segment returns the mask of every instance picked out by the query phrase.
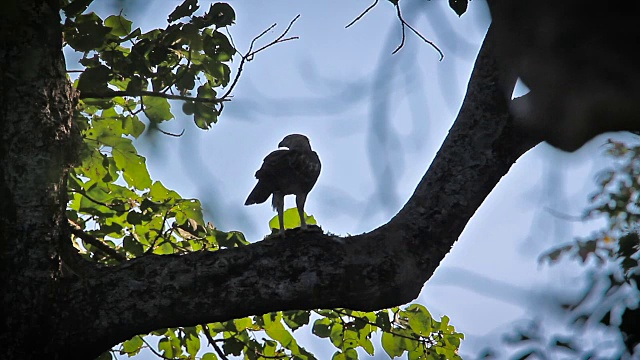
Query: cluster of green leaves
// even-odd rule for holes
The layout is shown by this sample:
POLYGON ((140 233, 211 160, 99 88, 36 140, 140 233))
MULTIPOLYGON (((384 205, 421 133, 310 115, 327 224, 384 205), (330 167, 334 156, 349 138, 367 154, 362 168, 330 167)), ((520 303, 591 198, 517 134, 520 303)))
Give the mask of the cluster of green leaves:
POLYGON ((333 355, 333 359, 359 359, 356 349, 361 348, 369 355, 374 356, 374 349, 371 339, 372 333, 380 331, 382 348, 391 358, 400 357, 406 352, 408 359, 460 359, 456 352, 464 335, 460 333, 456 333, 454 327, 448 324, 449 318, 444 315, 440 321, 436 321, 424 306, 417 304, 411 304, 403 310, 397 307, 374 312, 362 312, 343 309, 317 311, 324 317, 315 321, 313 327, 313 333, 320 337, 329 338, 338 351, 333 355))
MULTIPOLYGON (((205 222, 200 200, 184 198, 158 181, 153 181, 147 169, 145 157, 138 153, 135 144, 146 128, 174 118, 169 100, 183 100, 183 111, 194 115, 196 126, 206 129, 215 123, 230 89, 220 98, 215 90, 230 84, 230 70, 227 64, 237 52, 219 28, 231 25, 236 17, 229 4, 215 3, 202 15, 195 15, 199 8, 197 0, 185 0, 168 16, 168 27, 144 33, 122 14, 101 18, 93 12, 85 13, 91 0, 62 0, 65 18, 64 27, 65 44, 82 54, 80 65, 84 68, 74 83, 80 95, 75 121, 83 140, 80 150, 80 162, 69 174, 67 187, 69 194, 67 216, 79 232, 75 232, 74 245, 87 259, 109 265, 148 254, 171 254, 195 251, 212 251, 249 244, 240 231, 224 232, 205 222), (148 119, 148 126, 140 117, 141 113, 148 119)), ((314 359, 313 355, 298 344, 292 332, 310 323, 311 316, 317 316, 311 331, 320 338, 328 338, 336 348, 335 359, 356 359, 358 347, 371 356, 375 353, 372 341, 373 333, 382 333, 382 347, 391 358, 407 352, 411 359, 455 359, 463 335, 455 332, 445 316, 438 322, 421 305, 412 305, 403 310, 397 308, 368 313, 346 310, 286 311, 191 327, 168 328, 136 336, 102 355, 100 359, 112 359, 116 354, 134 356, 146 347, 160 357, 170 359, 210 359, 238 356, 248 359, 266 359, 281 358, 314 359), (215 352, 205 352, 209 346, 215 352)), ((285 212, 285 227, 299 227, 300 221, 295 208, 285 212)), ((315 218, 305 215, 308 224, 316 224, 315 218)), ((277 230, 278 225, 275 217, 269 225, 277 230)))
MULTIPOLYGON (((215 99, 215 88, 228 84, 230 71, 225 62, 230 60, 235 51, 225 36, 218 31, 219 27, 231 25, 235 17, 233 10, 228 4, 216 3, 202 16, 193 15, 198 8, 197 1, 187 0, 172 12, 168 20, 170 24, 165 30, 156 29, 143 34, 139 28, 132 30, 132 22, 121 15, 108 16, 104 21, 94 13, 82 14, 89 2, 79 1, 66 4, 64 31, 66 44, 83 54, 80 64, 85 68, 74 83, 81 95, 75 120, 84 140, 80 152, 82 163, 70 172, 68 184, 70 195, 67 217, 93 238, 100 239, 126 259, 149 253, 163 254, 238 246, 247 243, 240 232, 222 232, 204 222, 201 205, 197 199, 184 199, 158 181, 152 182, 146 166, 146 159, 137 152, 133 141, 142 134, 146 127, 138 115, 142 112, 153 125, 173 118, 166 92, 175 90, 186 96, 195 88, 196 79, 201 75, 207 80, 198 87, 198 96, 215 99), (186 17, 190 20, 183 23, 176 22, 186 17), (153 89, 147 91, 149 83, 153 89)), ((195 121, 199 127, 206 128, 217 119, 217 110, 210 104, 187 100, 195 109, 195 121)), ((87 256, 108 263, 116 261, 84 238, 76 239, 87 256)))
MULTIPOLYGON (((312 333, 321 338, 328 338, 336 349, 331 359, 358 359, 359 355, 357 349, 361 348, 367 354, 372 356, 376 353, 371 339, 374 333, 382 332, 382 348, 391 358, 401 356, 406 352, 409 359, 461 359, 456 353, 463 335, 455 332, 445 315, 440 321, 436 321, 422 305, 411 305, 404 309, 395 308, 373 312, 360 312, 343 309, 308 311, 286 311, 186 328, 161 329, 152 333, 158 338, 157 350, 152 350, 164 358, 181 359, 195 359, 200 352, 202 337, 213 346, 219 357, 238 356, 251 360, 281 358, 286 359, 315 359, 315 356, 299 345, 294 336, 295 331, 310 323, 311 315, 317 317, 313 324, 312 333)), ((136 355, 144 348, 151 348, 150 343, 141 336, 137 336, 121 344, 118 354, 136 355)), ((214 353, 206 353, 199 358, 203 359, 216 359, 214 353)))
POLYGON ((140 28, 132 29, 132 22, 122 15, 112 15, 103 20, 95 12, 83 13, 91 1, 81 0, 69 2, 63 7, 65 18, 63 29, 65 44, 83 55, 80 63, 84 68, 75 84, 82 99, 99 98, 108 102, 115 96, 127 96, 126 109, 131 112, 142 111, 153 124, 174 118, 167 99, 183 99, 183 112, 194 115, 194 121, 199 128, 207 129, 216 121, 228 93, 218 98, 215 88, 222 88, 230 82, 231 71, 228 64, 236 52, 229 39, 220 29, 232 25, 235 19, 235 12, 227 3, 213 3, 207 12, 200 16, 194 15, 199 8, 197 0, 186 0, 169 15, 166 29, 156 29, 143 33, 140 28))

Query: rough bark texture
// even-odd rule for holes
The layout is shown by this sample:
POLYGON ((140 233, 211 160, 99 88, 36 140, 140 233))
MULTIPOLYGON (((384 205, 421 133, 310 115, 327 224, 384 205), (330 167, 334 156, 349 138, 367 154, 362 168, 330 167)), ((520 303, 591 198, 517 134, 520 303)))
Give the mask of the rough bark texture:
POLYGON ((50 341, 57 320, 55 313, 60 264, 59 257, 61 240, 69 237, 64 231, 66 199, 63 189, 64 169, 68 167, 67 155, 73 147, 70 143, 71 117, 74 105, 72 88, 66 78, 66 71, 62 54, 57 1, 45 1, 27 0, 4 5, 0 19, 0 122, 2 129, 0 136, 0 276, 2 280, 1 296, 3 313, 2 330, 0 334, 0 359, 27 359, 39 357, 46 358, 50 354, 57 352, 56 345, 50 341))
POLYGON ((3 29, 0 56, 2 95, 0 102, 2 128, 0 150, 0 191, 2 195, 0 226, 2 285, 3 328, 0 337, 0 358, 93 358, 112 346, 137 334, 164 327, 194 325, 280 310, 342 307, 361 310, 374 310, 402 304, 414 299, 454 243, 477 208, 520 155, 531 147, 512 128, 490 44, 490 33, 479 55, 460 114, 435 160, 405 207, 387 224, 367 234, 343 238, 308 232, 282 240, 267 240, 245 247, 214 252, 200 252, 179 256, 146 256, 112 267, 96 267, 64 253, 69 243, 65 222, 64 168, 69 165, 64 149, 72 149, 71 120, 74 93, 65 79, 57 11, 53 5, 35 0, 14 2, 10 15, 5 14, 0 20, 23 19, 12 26, 10 37, 3 29), (60 277, 60 256, 65 256, 83 268, 80 276, 60 277))

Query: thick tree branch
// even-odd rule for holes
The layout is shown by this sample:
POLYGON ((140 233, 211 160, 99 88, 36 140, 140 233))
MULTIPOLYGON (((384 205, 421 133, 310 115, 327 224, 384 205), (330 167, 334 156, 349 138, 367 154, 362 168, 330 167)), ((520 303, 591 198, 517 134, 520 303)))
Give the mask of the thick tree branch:
POLYGON ((340 307, 361 310, 374 310, 406 303, 414 299, 456 240, 475 211, 518 157, 534 145, 518 135, 512 127, 505 94, 498 80, 499 73, 492 55, 491 38, 489 33, 478 57, 461 111, 438 155, 406 205, 388 224, 367 234, 343 238, 292 230, 285 240, 275 239, 265 240, 249 246, 212 252, 199 252, 177 256, 144 256, 114 267, 98 269, 97 276, 69 286, 67 295, 72 307, 83 311, 70 314, 59 322, 78 331, 78 338, 74 338, 73 351, 88 352, 103 349, 137 334, 164 327, 196 325, 281 310, 329 308, 340 307), (85 312, 83 304, 94 304, 99 307, 85 312))

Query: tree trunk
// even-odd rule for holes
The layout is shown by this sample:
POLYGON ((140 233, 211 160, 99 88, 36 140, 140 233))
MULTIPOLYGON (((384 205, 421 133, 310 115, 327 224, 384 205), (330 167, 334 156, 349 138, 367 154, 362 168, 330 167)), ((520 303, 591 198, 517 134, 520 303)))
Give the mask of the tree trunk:
POLYGON ((56 320, 57 281, 60 277, 59 244, 69 239, 64 232, 66 199, 64 188, 64 170, 69 162, 72 115, 74 103, 73 89, 66 77, 57 1, 17 0, 4 5, 0 16, 0 137, 0 270, 3 318, 0 336, 0 359, 56 358, 50 341, 56 320))

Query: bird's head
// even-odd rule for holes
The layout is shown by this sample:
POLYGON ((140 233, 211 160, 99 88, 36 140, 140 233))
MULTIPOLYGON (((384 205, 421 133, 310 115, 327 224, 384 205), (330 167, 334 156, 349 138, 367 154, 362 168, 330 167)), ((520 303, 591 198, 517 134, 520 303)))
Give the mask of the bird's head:
POLYGON ((308 138, 304 135, 300 134, 290 134, 285 137, 278 145, 278 147, 285 147, 291 150, 305 150, 310 151, 311 149, 310 143, 308 138))

